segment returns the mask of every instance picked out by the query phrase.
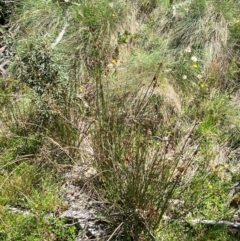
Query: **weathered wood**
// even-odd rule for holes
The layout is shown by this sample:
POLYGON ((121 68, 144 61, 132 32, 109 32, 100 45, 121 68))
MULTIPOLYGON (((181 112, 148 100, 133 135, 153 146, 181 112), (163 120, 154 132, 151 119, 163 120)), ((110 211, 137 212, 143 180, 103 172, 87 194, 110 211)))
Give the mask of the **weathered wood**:
POLYGON ((198 219, 194 219, 190 221, 190 224, 195 225, 199 224, 214 225, 221 225, 231 228, 240 229, 240 222, 233 222, 222 220, 214 220, 198 219))
MULTIPOLYGON (((193 219, 188 221, 184 220, 179 220, 179 223, 187 223, 193 226, 200 224, 216 226, 219 225, 225 226, 229 228, 240 229, 240 222, 233 222, 225 220, 217 220, 199 219, 193 219)), ((165 215, 163 215, 163 219, 169 222, 174 220, 170 217, 165 215)), ((178 221, 176 220, 175 220, 173 221, 178 221)))

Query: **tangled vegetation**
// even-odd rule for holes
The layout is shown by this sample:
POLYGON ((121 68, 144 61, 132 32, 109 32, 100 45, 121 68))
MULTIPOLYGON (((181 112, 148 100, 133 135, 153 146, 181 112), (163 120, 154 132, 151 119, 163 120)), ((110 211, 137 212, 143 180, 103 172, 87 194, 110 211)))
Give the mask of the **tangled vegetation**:
POLYGON ((240 204, 240 193, 238 189, 229 197, 233 186, 239 179, 240 121, 239 96, 240 64, 240 3, 236 0, 201 0, 197 1, 139 0, 134 1, 124 0, 19 0, 11 1, 1 0, 0 5, 0 56, 0 70, 2 74, 0 81, 0 240, 75 240, 78 234, 77 226, 61 218, 61 211, 68 208, 63 200, 61 190, 66 170, 76 165, 85 165, 95 170, 88 180, 83 181, 93 189, 101 203, 98 214, 104 217, 109 227, 105 237, 95 240, 195 240, 239 240, 239 230, 220 225, 219 221, 240 222, 240 218, 233 217, 240 204), (214 224, 207 224, 202 220, 217 220, 214 224))

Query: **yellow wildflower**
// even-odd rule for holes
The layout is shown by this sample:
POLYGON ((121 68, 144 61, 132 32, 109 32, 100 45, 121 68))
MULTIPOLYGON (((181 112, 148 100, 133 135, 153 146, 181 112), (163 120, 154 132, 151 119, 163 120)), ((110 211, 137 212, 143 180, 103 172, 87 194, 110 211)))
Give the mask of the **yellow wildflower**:
POLYGON ((208 188, 211 189, 213 189, 213 185, 211 184, 209 184, 208 188))
POLYGON ((205 84, 203 83, 201 83, 200 86, 201 88, 205 88, 205 84))
POLYGON ((39 206, 40 205, 36 204, 33 206, 37 209, 39 206))
POLYGON ((198 65, 197 64, 193 64, 192 67, 194 68, 198 68, 198 65))
POLYGON ((116 64, 118 62, 114 59, 112 59, 111 63, 114 64, 116 64))
POLYGON ((113 18, 117 16, 113 13, 111 16, 112 16, 113 18))

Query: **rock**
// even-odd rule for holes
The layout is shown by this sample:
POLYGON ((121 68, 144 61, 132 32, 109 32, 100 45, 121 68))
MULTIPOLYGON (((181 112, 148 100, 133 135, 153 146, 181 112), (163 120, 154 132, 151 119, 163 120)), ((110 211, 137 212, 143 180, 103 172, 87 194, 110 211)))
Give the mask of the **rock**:
POLYGON ((66 219, 73 220, 78 230, 78 235, 75 241, 85 241, 94 238, 94 239, 99 238, 106 236, 107 232, 108 223, 100 215, 98 209, 97 195, 92 190, 90 182, 89 182, 96 173, 95 168, 86 168, 86 166, 75 165, 72 169, 67 171, 65 174, 65 181, 62 187, 63 199, 67 204, 67 209, 61 213, 60 217, 66 219))

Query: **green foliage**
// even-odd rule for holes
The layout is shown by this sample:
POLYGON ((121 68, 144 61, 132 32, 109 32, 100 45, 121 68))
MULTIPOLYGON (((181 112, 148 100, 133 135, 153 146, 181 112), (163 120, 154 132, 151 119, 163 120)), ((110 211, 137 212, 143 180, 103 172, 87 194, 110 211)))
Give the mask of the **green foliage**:
POLYGON ((115 7, 111 7, 111 1, 107 0, 108 1, 101 0, 97 2, 93 1, 94 0, 87 1, 83 0, 85 1, 80 1, 81 3, 81 7, 79 12, 79 7, 72 6, 73 13, 76 20, 81 22, 84 26, 89 27, 89 30, 92 32, 102 29, 103 30, 111 30, 117 22, 117 18, 121 17, 121 9, 119 4, 118 3, 113 5, 115 7))
POLYGON ((130 33, 126 30, 122 33, 119 32, 118 35, 118 42, 119 44, 123 44, 127 43, 127 39, 131 36, 131 33, 130 33))
POLYGON ((24 0, 13 2, 14 12, 9 23, 9 34, 3 38, 8 50, 0 56, 9 59, 9 75, 0 79, 0 184, 0 205, 1 211, 0 240, 75 240, 75 228, 58 218, 50 218, 44 215, 63 205, 59 197, 62 166, 76 163, 81 166, 80 160, 95 166, 97 172, 94 183, 102 203, 101 210, 109 222, 114 240, 227 240, 234 239, 227 229, 200 225, 193 226, 190 221, 195 218, 216 219, 231 219, 232 211, 226 203, 231 182, 239 176, 238 172, 227 174, 228 167, 226 163, 239 158, 230 148, 238 149, 239 111, 232 103, 233 90, 238 89, 239 71, 239 1, 185 1, 141 0, 137 1, 83 0, 68 1, 60 0, 44 1, 24 0), (27 210, 30 215, 13 214, 4 209, 8 205, 27 210), (217 148, 223 145, 229 150, 229 156, 218 157, 217 148), (173 4, 178 4, 174 14, 173 4), (220 163, 211 164, 219 159, 220 163))
POLYGON ((66 225, 64 221, 58 218, 52 219, 54 218, 47 218, 40 214, 38 215, 32 215, 30 214, 25 216, 21 214, 12 213, 1 209, 1 215, 0 217, 2 221, 0 225, 0 230, 1 228, 0 234, 1 240, 5 241, 12 240, 24 240, 28 241, 47 240, 52 241, 56 240, 63 241, 74 241, 76 236, 75 232, 75 228, 73 224, 71 225, 66 225))
MULTIPOLYGON (((227 140, 230 135, 231 137, 231 129, 226 130, 221 128, 221 126, 228 126, 233 128, 238 125, 238 115, 235 108, 230 99, 228 95, 223 93, 219 96, 217 95, 212 99, 208 99, 208 95, 205 96, 206 93, 202 93, 200 90, 198 97, 195 97, 199 99, 193 102, 198 105, 192 107, 190 115, 194 114, 196 119, 198 117, 201 122, 198 129, 199 135, 208 138, 215 138, 221 141, 227 140)), ((187 112, 188 114, 188 109, 187 112)))
POLYGON ((239 8, 240 4, 239 1, 233 0, 226 1, 222 0, 214 0, 213 2, 215 9, 218 13, 223 15, 228 21, 231 21, 239 16, 239 8))
POLYGON ((193 2, 191 0, 190 6, 189 4, 189 9, 190 9, 188 17, 192 19, 197 19, 201 17, 203 17, 201 16, 205 13, 206 7, 206 0, 199 0, 201 1, 193 2))
POLYGON ((12 8, 13 3, 12 2, 2 1, 0 3, 0 21, 1 25, 4 25, 8 23, 9 19, 11 14, 12 8))
POLYGON ((197 226, 193 227, 186 223, 182 226, 179 226, 179 224, 173 222, 166 227, 159 233, 160 237, 160 238, 156 240, 162 240, 162 238, 167 241, 177 241, 181 239, 182 240, 199 241, 203 241, 207 240, 209 241, 213 240, 226 241, 232 240, 230 241, 237 241, 239 238, 239 234, 236 232, 227 230, 225 227, 219 226, 212 228, 214 227, 204 227, 200 225, 196 227, 197 226))
POLYGON ((58 74, 58 70, 57 63, 54 62, 51 57, 50 48, 41 40, 39 43, 34 40, 23 44, 23 46, 19 46, 17 52, 16 59, 12 67, 12 71, 16 77, 33 89, 37 94, 41 95, 45 92, 49 91, 55 87, 56 85, 58 74))
POLYGON ((143 13, 148 14, 152 12, 157 5, 157 0, 141 0, 140 3, 140 11, 143 13))
POLYGON ((232 23, 229 30, 230 30, 231 41, 232 41, 237 45, 239 44, 240 28, 240 19, 236 19, 235 22, 232 23))
POLYGON ((18 93, 21 88, 20 81, 18 81, 15 79, 11 77, 6 77, 8 78, 0 78, 0 98, 1 110, 4 106, 8 106, 12 101, 12 97, 13 95, 18 93))
POLYGON ((34 135, 30 136, 32 135, 28 136, 15 136, 7 138, 8 137, 1 137, 0 144, 0 149, 3 150, 6 148, 11 150, 12 154, 13 152, 15 156, 22 155, 32 154, 36 153, 41 145, 41 138, 38 136, 34 135))
POLYGON ((4 163, 5 159, 1 161, 1 165, 3 169, 3 175, 1 175, 1 181, 0 202, 2 206, 8 204, 13 206, 17 206, 19 205, 24 208, 33 208, 38 204, 39 209, 47 211, 52 210, 56 207, 57 203, 61 203, 58 198, 58 197, 53 195, 54 191, 57 191, 57 182, 53 185, 54 176, 54 172, 49 172, 47 176, 46 171, 36 164, 29 164, 20 158, 15 158, 14 161, 8 163, 4 163))

